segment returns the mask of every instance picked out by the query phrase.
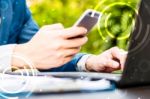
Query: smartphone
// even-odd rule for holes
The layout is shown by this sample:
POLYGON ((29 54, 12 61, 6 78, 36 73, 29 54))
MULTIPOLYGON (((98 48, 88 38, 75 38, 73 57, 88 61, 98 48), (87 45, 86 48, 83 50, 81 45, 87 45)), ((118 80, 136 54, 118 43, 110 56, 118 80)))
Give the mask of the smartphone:
POLYGON ((79 19, 74 25, 75 26, 83 27, 87 29, 88 31, 89 32, 90 32, 92 28, 96 25, 101 16, 100 12, 90 9, 87 10, 83 13, 79 19))

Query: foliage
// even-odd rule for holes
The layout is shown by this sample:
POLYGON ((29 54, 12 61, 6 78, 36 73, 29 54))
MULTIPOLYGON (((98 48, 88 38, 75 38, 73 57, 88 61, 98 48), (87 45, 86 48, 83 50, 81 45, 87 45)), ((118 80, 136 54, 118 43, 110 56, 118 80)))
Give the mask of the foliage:
POLYGON ((89 40, 87 44, 86 45, 82 47, 82 52, 84 52, 96 54, 100 53, 105 50, 109 48, 114 46, 118 46, 121 48, 126 49, 127 47, 128 39, 134 22, 134 18, 136 13, 135 8, 137 7, 138 1, 139 0, 31 0, 31 5, 30 7, 34 18, 40 26, 41 26, 49 24, 60 23, 64 24, 65 27, 69 27, 73 25, 83 12, 87 9, 94 9, 94 8, 102 13, 102 17, 97 26, 91 32, 88 36, 89 40))

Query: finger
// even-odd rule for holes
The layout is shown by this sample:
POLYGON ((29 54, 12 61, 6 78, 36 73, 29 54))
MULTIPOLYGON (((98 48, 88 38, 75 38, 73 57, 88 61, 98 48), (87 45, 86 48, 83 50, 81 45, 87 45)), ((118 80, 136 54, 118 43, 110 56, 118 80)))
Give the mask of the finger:
POLYGON ((118 60, 120 62, 121 68, 122 70, 124 67, 127 55, 127 52, 122 49, 117 48, 119 47, 115 47, 111 49, 111 51, 113 58, 118 60))
POLYGON ((49 31, 52 30, 57 30, 64 29, 64 26, 60 23, 56 23, 58 24, 46 25, 42 27, 46 29, 45 30, 49 31))
POLYGON ((109 68, 118 69, 120 68, 120 64, 116 61, 112 60, 107 60, 106 65, 105 63, 105 67, 109 68))
POLYGON ((72 49, 69 49, 65 51, 64 52, 64 56, 67 57, 71 57, 75 55, 80 52, 80 48, 76 48, 72 49))
POLYGON ((64 44, 65 48, 78 48, 85 44, 88 40, 89 39, 85 36, 86 37, 77 38, 66 40, 65 39, 64 44))
POLYGON ((110 68, 105 68, 104 72, 111 73, 116 70, 118 69, 110 68))
POLYGON ((128 53, 127 52, 123 52, 122 55, 122 57, 120 61, 121 66, 121 70, 123 70, 124 69, 127 56, 128 53))
POLYGON ((82 36, 86 35, 87 31, 87 29, 80 27, 71 27, 73 28, 64 29, 66 30, 62 31, 64 33, 61 33, 61 36, 66 39, 73 38, 80 36, 82 36))
POLYGON ((112 57, 115 59, 116 59, 120 60, 121 56, 120 50, 121 51, 118 47, 112 47, 114 48, 110 49, 112 57))
POLYGON ((119 53, 118 51, 119 56, 118 54, 118 60, 120 61, 121 69, 123 70, 126 60, 127 56, 127 52, 122 49, 120 49, 119 53))

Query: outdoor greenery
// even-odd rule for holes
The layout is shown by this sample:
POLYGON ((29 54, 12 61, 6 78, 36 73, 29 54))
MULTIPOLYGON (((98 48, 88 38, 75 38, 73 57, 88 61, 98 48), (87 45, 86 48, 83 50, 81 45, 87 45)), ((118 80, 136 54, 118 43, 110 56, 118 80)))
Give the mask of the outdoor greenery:
POLYGON ((138 0, 30 0, 30 7, 34 18, 39 25, 40 27, 44 25, 57 23, 61 23, 66 27, 71 27, 85 10, 88 9, 94 9, 101 12, 102 13, 102 17, 97 26, 91 32, 88 36, 89 40, 87 44, 86 45, 82 47, 82 52, 92 53, 94 54, 98 54, 107 49, 114 46, 119 46, 120 48, 127 49, 129 35, 130 35, 132 27, 133 27, 135 19, 137 4, 138 4, 138 0))

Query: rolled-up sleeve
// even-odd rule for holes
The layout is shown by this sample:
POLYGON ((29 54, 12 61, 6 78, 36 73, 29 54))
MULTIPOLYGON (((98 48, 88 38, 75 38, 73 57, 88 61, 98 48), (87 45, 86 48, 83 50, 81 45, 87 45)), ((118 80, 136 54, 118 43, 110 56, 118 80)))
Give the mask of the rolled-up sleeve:
POLYGON ((0 46, 0 71, 3 72, 7 71, 11 71, 11 61, 13 53, 13 50, 15 46, 15 44, 9 44, 11 45, 6 45, 0 46))

